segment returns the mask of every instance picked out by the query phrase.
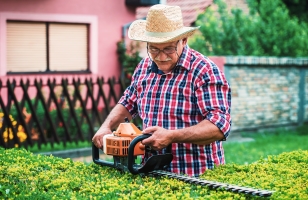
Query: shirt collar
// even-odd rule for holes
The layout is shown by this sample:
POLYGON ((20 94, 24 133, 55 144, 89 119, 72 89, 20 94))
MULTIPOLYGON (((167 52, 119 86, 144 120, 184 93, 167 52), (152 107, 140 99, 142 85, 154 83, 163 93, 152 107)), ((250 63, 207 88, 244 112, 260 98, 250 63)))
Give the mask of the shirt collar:
POLYGON ((185 44, 185 48, 184 46, 183 51, 178 61, 177 66, 180 66, 188 70, 190 70, 191 66, 190 67, 191 53, 190 49, 187 44, 186 46, 185 44))

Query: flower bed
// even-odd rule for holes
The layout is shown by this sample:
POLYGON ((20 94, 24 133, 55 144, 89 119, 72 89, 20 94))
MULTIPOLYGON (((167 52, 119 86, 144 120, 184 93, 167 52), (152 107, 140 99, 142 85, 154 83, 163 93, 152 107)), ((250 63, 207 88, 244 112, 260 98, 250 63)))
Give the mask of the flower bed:
MULTIPOLYGON (((122 173, 114 169, 93 164, 87 165, 81 162, 74 162, 70 159, 63 159, 51 156, 34 155, 26 150, 11 149, 7 150, 0 148, 0 198, 11 199, 186 199, 246 199, 245 194, 238 194, 222 190, 212 190, 206 187, 198 186, 189 184, 176 180, 166 178, 142 177, 138 175, 132 175, 128 173, 122 173)), ((284 153, 277 156, 270 156, 255 163, 247 165, 242 165, 228 164, 206 172, 201 177, 208 180, 213 180, 221 182, 275 191, 270 199, 308 199, 308 191, 307 187, 308 177, 308 151, 296 151, 288 153, 284 153)), ((260 199, 257 197, 251 197, 251 199, 260 199)))
MULTIPOLYGON (((17 120, 16 122, 12 115, 9 115, 9 119, 11 120, 12 125, 16 130, 17 133, 16 134, 20 143, 24 142, 27 138, 27 134, 25 133, 23 128, 22 126, 17 124, 17 120)), ((13 140, 14 138, 14 136, 12 128, 5 128, 3 133, 0 132, 0 133, 2 136, 5 143, 6 143, 10 140, 13 140)), ((0 111, 0 129, 1 129, 4 123, 4 113, 0 111)), ((18 143, 15 143, 14 146, 17 147, 18 147, 18 143)))

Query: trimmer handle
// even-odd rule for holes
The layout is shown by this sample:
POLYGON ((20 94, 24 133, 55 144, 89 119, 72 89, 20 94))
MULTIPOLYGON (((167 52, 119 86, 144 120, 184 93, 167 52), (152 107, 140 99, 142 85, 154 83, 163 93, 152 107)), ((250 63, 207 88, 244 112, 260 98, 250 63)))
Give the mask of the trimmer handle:
POLYGON ((128 151, 128 164, 127 168, 132 174, 147 173, 152 171, 166 168, 171 162, 173 158, 173 156, 171 153, 171 145, 168 146, 166 150, 166 154, 157 155, 153 155, 145 162, 143 166, 136 166, 134 152, 135 146, 141 141, 151 136, 151 134, 144 134, 139 136, 138 136, 132 140, 129 146, 128 151))
POLYGON ((92 156, 93 162, 100 165, 105 166, 116 168, 114 162, 111 162, 100 159, 99 152, 99 148, 97 148, 94 144, 93 142, 92 144, 92 156))
POLYGON ((128 166, 127 166, 129 170, 132 174, 137 174, 139 173, 138 169, 133 166, 136 164, 135 162, 134 149, 138 142, 139 142, 151 136, 151 134, 142 134, 142 135, 135 137, 131 142, 128 148, 128 166))

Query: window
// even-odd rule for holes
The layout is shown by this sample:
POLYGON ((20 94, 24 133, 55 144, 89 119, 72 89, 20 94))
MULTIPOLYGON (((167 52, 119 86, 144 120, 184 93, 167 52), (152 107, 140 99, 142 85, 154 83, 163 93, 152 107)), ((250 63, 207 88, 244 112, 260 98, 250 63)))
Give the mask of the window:
POLYGON ((37 22, 15 21, 7 21, 7 48, 6 52, 7 62, 7 73, 22 72, 27 72, 31 73, 36 72, 63 72, 82 71, 84 72, 89 71, 88 38, 88 31, 89 27, 88 24, 65 23, 37 22))

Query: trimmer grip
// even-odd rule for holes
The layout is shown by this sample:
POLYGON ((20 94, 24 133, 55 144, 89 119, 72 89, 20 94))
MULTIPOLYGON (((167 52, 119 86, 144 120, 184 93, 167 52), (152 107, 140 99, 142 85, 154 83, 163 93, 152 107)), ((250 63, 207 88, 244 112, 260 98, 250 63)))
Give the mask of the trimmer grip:
POLYGON ((136 174, 140 173, 137 171, 139 170, 134 167, 135 163, 135 159, 134 152, 135 147, 138 143, 139 142, 151 136, 151 134, 145 134, 138 136, 132 140, 129 146, 128 151, 128 166, 127 166, 129 170, 132 174, 136 174))
POLYGON ((114 163, 112 162, 101 160, 99 157, 99 151, 100 149, 95 146, 93 142, 92 144, 92 158, 94 163, 104 166, 112 167, 115 168, 114 163))
POLYGON ((135 164, 134 149, 136 145, 137 144, 141 141, 151 136, 151 134, 145 134, 139 136, 132 140, 129 146, 128 151, 128 165, 127 167, 129 171, 133 174, 146 173, 148 173, 154 170, 163 170, 167 168, 170 164, 173 158, 173 156, 171 152, 172 144, 171 144, 166 148, 166 152, 167 153, 158 155, 157 153, 148 158, 147 160, 142 166, 138 165, 138 166, 135 164))

